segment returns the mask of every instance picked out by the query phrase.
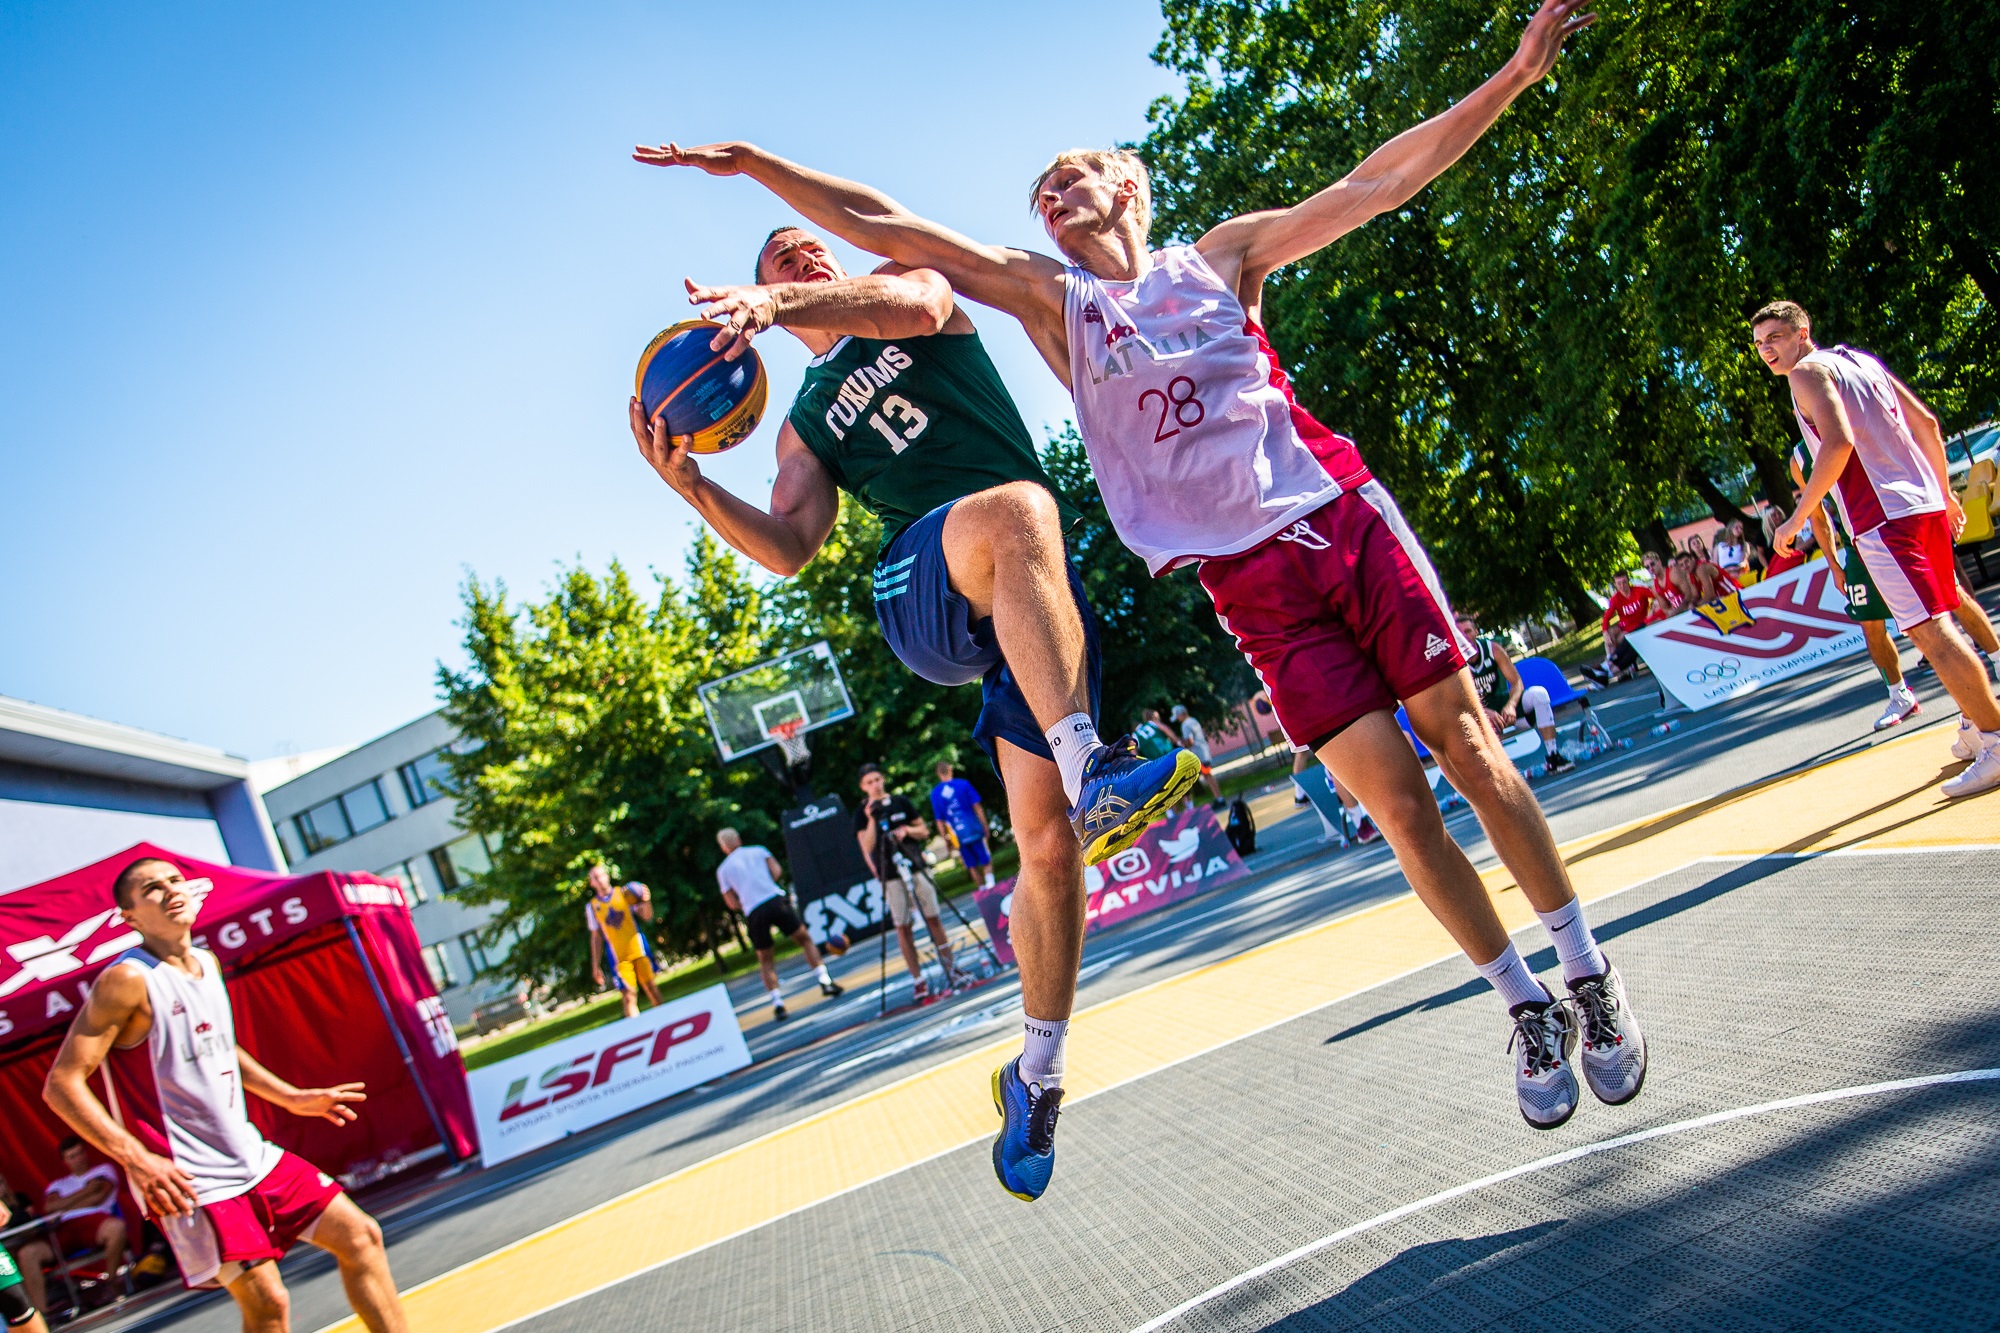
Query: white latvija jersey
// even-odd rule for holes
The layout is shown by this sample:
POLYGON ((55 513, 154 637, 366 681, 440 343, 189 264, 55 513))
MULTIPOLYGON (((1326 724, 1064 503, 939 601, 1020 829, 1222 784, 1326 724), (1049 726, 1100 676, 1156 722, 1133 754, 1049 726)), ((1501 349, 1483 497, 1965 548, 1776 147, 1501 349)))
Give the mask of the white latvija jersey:
MULTIPOLYGON (((1911 433, 1889 371, 1875 356, 1842 345, 1815 349, 1798 363, 1825 367, 1847 415, 1854 440, 1853 456, 1838 478, 1834 493, 1850 532, 1857 537, 1894 518, 1943 510, 1946 504, 1937 477, 1911 433)), ((1816 462, 1821 438, 1795 402, 1795 418, 1816 462)))
POLYGON ((112 1109, 122 1125, 150 1151, 171 1160, 192 1179, 198 1201, 204 1205, 241 1195, 259 1183, 279 1162, 282 1151, 264 1139, 247 1117, 230 1004, 217 959, 206 950, 193 949, 203 974, 194 978, 138 947, 124 953, 112 966, 136 965, 144 971, 153 1024, 144 1043, 112 1052, 105 1065, 113 1090, 112 1109))
POLYGON ((1123 543, 1145 559, 1153 575, 1190 560, 1231 555, 1251 549, 1336 497, 1342 490, 1296 432, 1288 399, 1237 298, 1193 246, 1178 246, 1152 253, 1139 277, 1130 282, 1108 282, 1074 266, 1066 271, 1065 320, 1079 425, 1107 511, 1123 543))

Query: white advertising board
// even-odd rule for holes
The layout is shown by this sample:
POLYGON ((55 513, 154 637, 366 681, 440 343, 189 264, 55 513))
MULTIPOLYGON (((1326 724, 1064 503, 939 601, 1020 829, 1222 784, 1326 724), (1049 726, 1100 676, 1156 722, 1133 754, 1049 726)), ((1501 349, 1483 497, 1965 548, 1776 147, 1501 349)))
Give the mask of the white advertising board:
POLYGON ((1828 661, 1863 651, 1865 643, 1859 624, 1847 616, 1845 597, 1822 558, 1634 632, 1629 639, 1663 688, 1691 710, 1702 710, 1828 661))
POLYGON ((484 1163, 490 1166, 647 1105, 752 1063, 725 986, 719 985, 468 1073, 468 1083, 484 1163))

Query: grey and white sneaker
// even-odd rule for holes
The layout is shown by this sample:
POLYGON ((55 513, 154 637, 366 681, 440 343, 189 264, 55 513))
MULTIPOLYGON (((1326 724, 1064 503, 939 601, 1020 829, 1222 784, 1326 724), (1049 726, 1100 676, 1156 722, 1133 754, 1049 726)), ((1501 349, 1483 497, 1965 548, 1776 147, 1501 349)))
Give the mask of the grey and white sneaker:
POLYGON ((1622 1105, 1636 1097, 1643 1085, 1648 1065, 1645 1038, 1631 1007, 1619 972, 1607 962, 1606 974, 1568 983, 1581 1032, 1580 1062, 1585 1080, 1596 1097, 1606 1105, 1622 1105))
POLYGON ((1507 1050, 1516 1052, 1515 1079, 1518 1103, 1523 1117, 1532 1127, 1551 1131, 1572 1117, 1581 1096, 1571 1057, 1577 1044, 1577 1026, 1566 1005, 1552 1001, 1544 1005, 1522 1004, 1511 1011, 1516 1026, 1507 1050))
MULTIPOLYGON (((1985 741, 1982 749, 1968 767, 1957 776, 1941 785, 1940 793, 1950 800, 1976 795, 2000 787, 2000 742, 1985 741)), ((1980 745, 1982 733, 1973 731, 1974 743, 1980 745)))
POLYGON ((1904 686, 1899 686, 1891 695, 1888 703, 1883 712, 1873 724, 1873 730, 1881 731, 1898 725, 1907 718, 1922 711, 1920 702, 1915 695, 1904 686))
POLYGON ((1978 755, 1980 747, 1980 733, 1970 719, 1962 716, 1950 752, 1955 759, 1970 761, 1978 755))

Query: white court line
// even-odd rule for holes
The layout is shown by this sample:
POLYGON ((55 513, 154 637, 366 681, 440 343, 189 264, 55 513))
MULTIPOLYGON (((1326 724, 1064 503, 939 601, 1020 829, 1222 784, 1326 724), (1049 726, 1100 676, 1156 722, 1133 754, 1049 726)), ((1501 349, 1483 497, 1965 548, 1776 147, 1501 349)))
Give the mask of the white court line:
POLYGON ((1247 1271, 1187 1301, 1135 1329, 1132 1333, 1156 1333, 1182 1316, 1215 1299, 1311 1255, 1360 1234, 1490 1186, 1617 1148, 1762 1114, 1866 1096, 1952 1084, 2000 1080, 2000 1067, 1911 1078, 1813 1093, 1715 1113, 1636 1132, 1561 1152, 1442 1191, 1337 1231, 1247 1271))

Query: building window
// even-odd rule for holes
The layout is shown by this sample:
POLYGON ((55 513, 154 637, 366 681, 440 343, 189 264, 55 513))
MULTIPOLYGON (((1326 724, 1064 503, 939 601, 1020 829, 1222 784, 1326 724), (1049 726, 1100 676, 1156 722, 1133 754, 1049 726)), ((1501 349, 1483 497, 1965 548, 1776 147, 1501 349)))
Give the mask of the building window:
POLYGON ((273 830, 278 840, 288 865, 294 865, 303 859, 307 853, 301 850, 299 835, 292 821, 279 821, 274 823, 273 830))
POLYGON ((426 902, 429 896, 416 864, 409 860, 376 872, 380 877, 395 880, 402 886, 412 906, 426 902))
POLYGON ((469 834, 453 842, 432 850, 429 854, 431 866, 445 892, 450 893, 472 884, 492 865, 486 846, 479 834, 469 834))
POLYGON ((387 822, 390 818, 378 781, 372 780, 303 812, 295 820, 298 833, 308 855, 317 853, 387 822))
POLYGON ((448 796, 449 770, 444 759, 445 751, 439 750, 400 766, 398 772, 409 806, 416 808, 448 796))
POLYGON ((435 988, 440 991, 448 990, 459 982, 452 965, 447 947, 441 943, 422 947, 422 953, 435 988))

